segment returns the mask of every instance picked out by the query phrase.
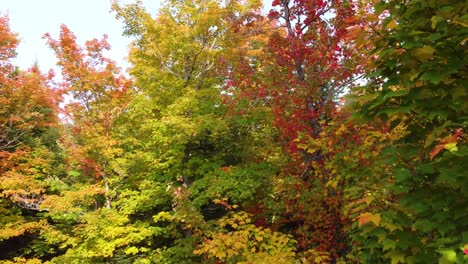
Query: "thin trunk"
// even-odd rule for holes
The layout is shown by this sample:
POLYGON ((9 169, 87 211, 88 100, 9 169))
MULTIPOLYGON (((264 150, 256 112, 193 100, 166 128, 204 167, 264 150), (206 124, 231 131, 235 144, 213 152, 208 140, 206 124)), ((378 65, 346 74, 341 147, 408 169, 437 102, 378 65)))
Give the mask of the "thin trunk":
MULTIPOLYGON (((109 193, 110 189, 109 182, 105 174, 103 176, 105 183, 105 190, 106 208, 110 209, 111 208, 111 204, 112 198, 111 198, 109 193)), ((110 137, 110 122, 109 120, 105 120, 109 123, 106 124, 106 139, 108 143, 108 141, 110 137)), ((103 165, 103 170, 105 171, 106 166, 105 161, 103 165)))
POLYGON ((112 200, 109 195, 109 183, 106 179, 105 182, 105 190, 106 196, 105 194, 106 200, 106 208, 110 209, 111 207, 111 200, 112 200))
MULTIPOLYGON (((284 17, 288 34, 288 35, 291 39, 295 37, 296 37, 293 28, 291 21, 290 15, 289 0, 284 0, 282 1, 284 12, 284 17)), ((305 77, 302 64, 303 64, 302 54, 300 57, 295 56, 293 59, 295 64, 296 71, 296 75, 299 80, 303 82, 305 81, 305 77)))

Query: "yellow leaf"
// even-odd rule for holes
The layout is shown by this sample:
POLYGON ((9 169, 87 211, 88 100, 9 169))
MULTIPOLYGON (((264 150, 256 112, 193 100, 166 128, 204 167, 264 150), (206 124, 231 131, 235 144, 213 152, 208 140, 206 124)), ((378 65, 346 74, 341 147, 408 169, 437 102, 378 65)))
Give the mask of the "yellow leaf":
POLYGON ((216 251, 215 253, 214 251, 214 256, 220 259, 222 259, 226 257, 227 256, 226 252, 222 251, 216 251))
POLYGON ((464 27, 468 27, 468 23, 465 22, 460 20, 455 19, 453 22, 454 23, 458 24, 464 27))
POLYGON ((391 232, 392 232, 397 229, 401 230, 403 229, 399 226, 389 223, 385 222, 381 222, 381 225, 386 228, 391 232))
POLYGON ((397 27, 398 25, 395 20, 391 20, 393 21, 390 21, 386 27, 386 28, 391 29, 393 29, 397 27))
POLYGON ((432 58, 435 49, 429 46, 424 46, 424 47, 413 50, 413 55, 417 57, 421 62, 425 62, 432 58))
POLYGON ((443 21, 444 19, 442 17, 438 16, 433 16, 431 19, 432 25, 432 29, 435 29, 437 24, 438 23, 443 21))
POLYGON ((332 187, 334 189, 338 188, 337 187, 338 182, 333 180, 331 180, 327 182, 325 186, 326 187, 332 187))
POLYGON ((391 264, 405 263, 405 258, 404 254, 398 253, 395 252, 395 253, 390 254, 391 260, 391 264))
POLYGON ((439 263, 457 263, 457 256, 456 252, 452 249, 441 249, 437 251, 441 254, 441 257, 439 259, 439 263))
POLYGON ((236 255, 236 252, 235 251, 231 249, 227 249, 227 254, 228 256, 232 256, 236 255))
POLYGON ((233 246, 235 249, 239 249, 243 248, 243 244, 241 242, 237 241, 235 241, 233 246))
POLYGON ((448 143, 444 145, 444 148, 450 151, 451 152, 456 152, 458 150, 457 145, 457 143, 455 142, 451 142, 453 143, 448 143))
POLYGON ((420 72, 418 71, 411 71, 409 77, 410 81, 414 81, 420 74, 420 72))

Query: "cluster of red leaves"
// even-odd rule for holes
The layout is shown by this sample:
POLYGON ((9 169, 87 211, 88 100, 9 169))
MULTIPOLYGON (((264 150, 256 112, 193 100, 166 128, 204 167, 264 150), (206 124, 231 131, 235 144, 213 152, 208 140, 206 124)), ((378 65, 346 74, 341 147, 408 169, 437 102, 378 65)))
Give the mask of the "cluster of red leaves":
POLYGON ((59 104, 61 100, 61 90, 52 89, 49 85, 52 77, 42 75, 37 67, 34 66, 25 71, 18 69, 12 65, 10 61, 15 55, 15 51, 19 42, 15 34, 10 31, 7 17, 0 17, 0 121, 0 151, 12 151, 21 145, 25 135, 31 133, 32 129, 44 128, 57 125, 58 121, 57 113, 59 104))
POLYGON ((257 30, 252 30, 252 23, 245 29, 236 31, 245 34, 244 39, 259 39, 255 33, 266 35, 260 54, 249 55, 249 50, 239 48, 234 67, 228 72, 227 89, 224 101, 233 108, 241 109, 236 114, 243 114, 268 108, 273 117, 273 122, 280 133, 278 139, 291 158, 289 166, 283 170, 284 175, 295 175, 301 179, 294 188, 297 192, 284 195, 285 211, 283 227, 292 231, 299 243, 300 250, 313 249, 330 253, 333 259, 345 250, 342 242, 344 234, 343 227, 348 224, 340 213, 342 205, 342 193, 338 190, 330 193, 324 185, 335 175, 324 168, 325 161, 333 154, 323 155, 321 151, 309 152, 303 147, 311 140, 321 140, 323 127, 339 113, 337 99, 340 93, 351 86, 355 78, 363 73, 366 61, 359 52, 359 47, 364 47, 360 40, 362 32, 350 32, 354 27, 361 28, 365 23, 356 12, 358 3, 337 0, 287 1, 274 0, 268 17, 273 23, 257 18, 257 30), (265 27, 272 26, 281 30, 265 30, 265 27), (309 194, 317 191, 317 195, 309 194))

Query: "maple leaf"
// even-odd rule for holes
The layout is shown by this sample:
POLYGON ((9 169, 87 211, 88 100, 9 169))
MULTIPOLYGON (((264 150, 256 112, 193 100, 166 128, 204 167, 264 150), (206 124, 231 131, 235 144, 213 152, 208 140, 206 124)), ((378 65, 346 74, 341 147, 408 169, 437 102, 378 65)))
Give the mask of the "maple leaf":
POLYGON ((450 151, 456 151, 457 149, 457 141, 463 132, 463 130, 459 128, 456 132, 442 139, 436 147, 431 151, 430 155, 431 161, 441 150, 446 149, 450 151))
POLYGON ((435 49, 429 46, 423 46, 425 47, 418 48, 413 51, 413 53, 420 61, 425 62, 431 59, 432 58, 435 51, 435 49))
POLYGON ((350 39, 356 39, 361 33, 363 31, 360 25, 353 25, 346 28, 347 32, 345 38, 350 39))
POLYGON ((380 214, 375 214, 367 212, 368 213, 363 213, 358 217, 359 225, 360 226, 362 226, 370 222, 374 223, 377 226, 379 226, 381 221, 381 217, 380 214))

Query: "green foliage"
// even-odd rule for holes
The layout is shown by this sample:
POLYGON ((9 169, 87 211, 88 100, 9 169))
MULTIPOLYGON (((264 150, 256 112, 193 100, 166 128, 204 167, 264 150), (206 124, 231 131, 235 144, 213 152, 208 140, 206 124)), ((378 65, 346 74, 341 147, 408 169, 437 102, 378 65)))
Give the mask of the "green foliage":
POLYGON ((135 38, 129 58, 133 65, 130 71, 134 77, 137 91, 127 110, 117 122, 122 124, 120 135, 127 151, 123 159, 128 172, 132 172, 133 184, 139 182, 154 187, 143 191, 136 188, 122 192, 115 204, 123 211, 134 210, 131 214, 132 218, 139 218, 139 215, 153 213, 154 224, 165 230, 161 243, 154 245, 152 260, 159 263, 199 263, 201 257, 193 254, 193 248, 202 235, 212 228, 205 221, 209 219, 215 219, 225 214, 225 209, 214 201, 221 199, 244 203, 254 200, 259 188, 263 187, 272 170, 268 164, 247 162, 258 156, 254 149, 264 142, 260 137, 263 132, 252 124, 239 124, 238 119, 225 116, 226 107, 222 103, 220 94, 224 79, 216 73, 220 71, 218 63, 223 53, 222 45, 227 37, 227 17, 240 15, 249 11, 246 7, 235 2, 224 4, 219 1, 169 1, 161 9, 154 20, 138 3, 125 6, 114 3, 114 10, 125 23, 125 33, 135 38), (128 124, 132 124, 132 130, 128 129, 128 124))
POLYGON ((123 190, 120 194, 119 200, 115 201, 115 206, 119 211, 120 213, 128 216, 142 214, 146 213, 147 214, 159 209, 168 207, 168 201, 170 201, 171 197, 166 190, 166 186, 162 185, 161 183, 144 180, 139 184, 138 188, 134 190, 128 189, 123 190))
POLYGON ((382 223, 378 226, 367 225, 353 237, 362 244, 362 258, 374 262, 389 260, 393 263, 426 263, 430 262, 449 263, 462 263, 465 257, 461 249, 466 240, 460 231, 466 229, 466 207, 468 203, 466 188, 468 183, 464 172, 468 169, 466 165, 466 129, 467 121, 466 64, 464 60, 467 28, 465 15, 468 5, 459 1, 411 1, 405 4, 395 1, 377 3, 376 12, 388 11, 389 15, 382 22, 374 53, 378 57, 375 70, 370 75, 371 84, 359 89, 359 117, 367 120, 377 118, 388 122, 393 133, 399 129, 403 131, 402 137, 383 143, 388 146, 383 150, 385 174, 372 174, 387 182, 388 192, 386 208, 375 210, 382 213, 382 223))
POLYGON ((194 203, 200 207, 215 199, 229 198, 230 202, 236 204, 240 204, 244 202, 254 200, 256 194, 261 187, 266 187, 265 183, 267 179, 272 177, 272 168, 267 164, 252 164, 244 168, 228 167, 217 168, 216 170, 207 174, 201 179, 195 182, 192 187, 191 195, 195 197, 194 203))

